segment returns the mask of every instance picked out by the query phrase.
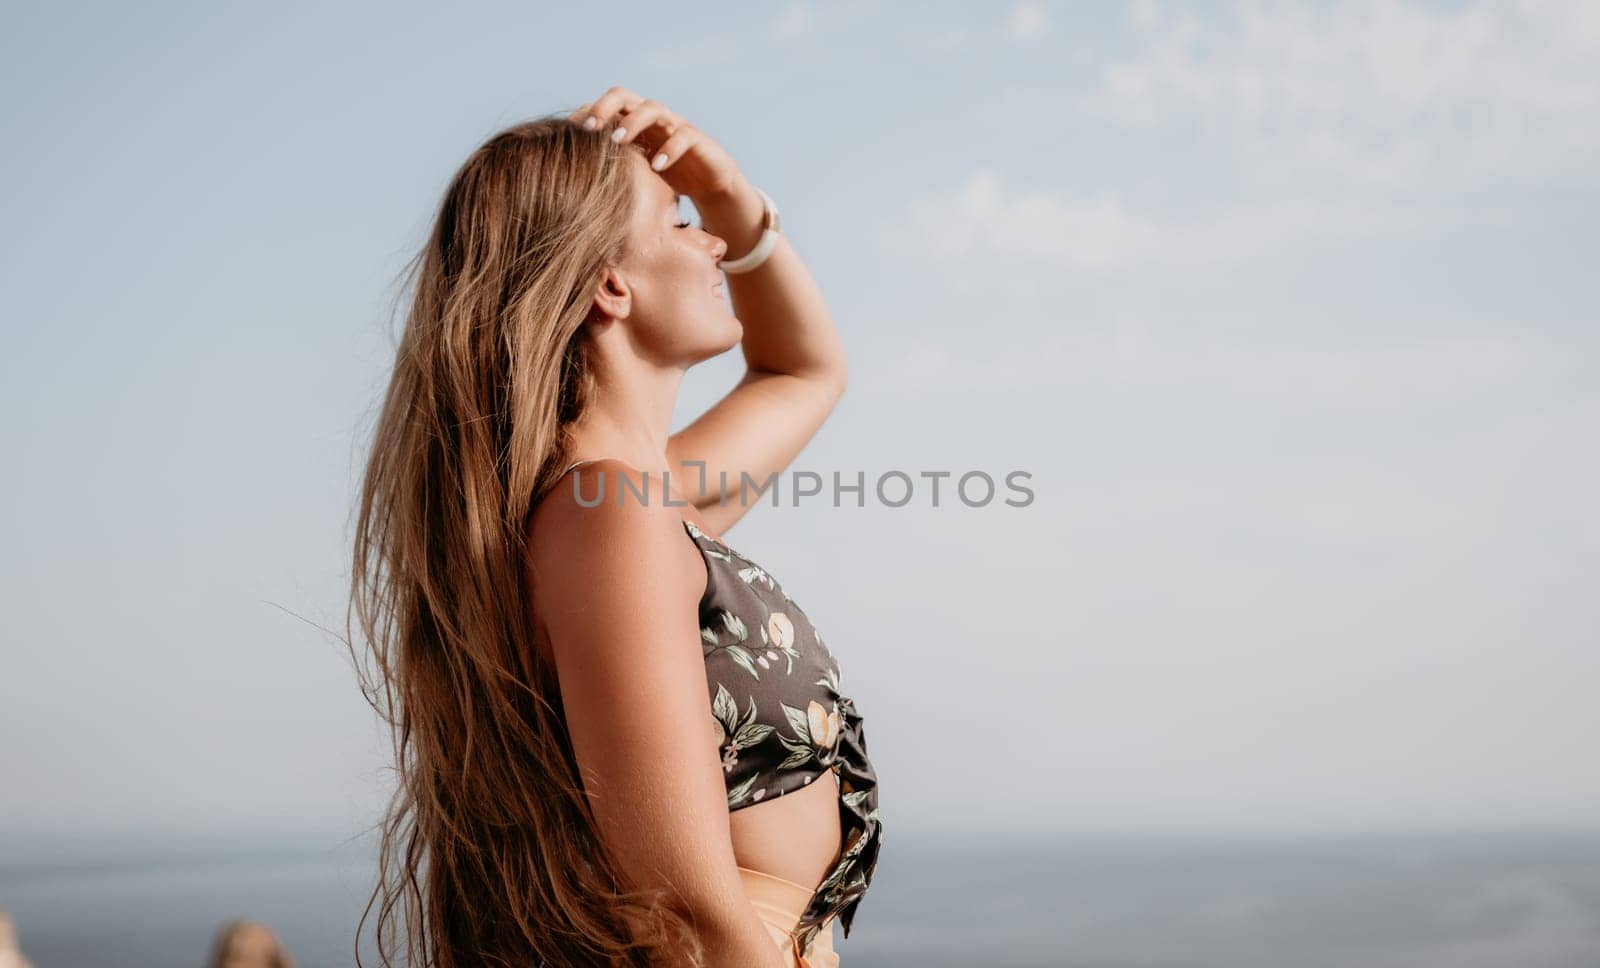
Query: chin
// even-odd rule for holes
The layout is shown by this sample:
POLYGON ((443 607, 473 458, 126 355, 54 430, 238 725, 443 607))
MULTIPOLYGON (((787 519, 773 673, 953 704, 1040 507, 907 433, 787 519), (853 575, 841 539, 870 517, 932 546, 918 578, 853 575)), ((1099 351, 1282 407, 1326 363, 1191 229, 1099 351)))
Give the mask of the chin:
POLYGON ((692 361, 690 365, 715 358, 740 345, 743 337, 743 326, 736 318, 729 316, 729 323, 717 333, 707 333, 703 338, 696 341, 695 348, 688 353, 692 361))
POLYGON ((730 313, 726 316, 726 322, 712 341, 715 347, 711 355, 719 355, 739 345, 743 338, 744 330, 743 323, 730 313))

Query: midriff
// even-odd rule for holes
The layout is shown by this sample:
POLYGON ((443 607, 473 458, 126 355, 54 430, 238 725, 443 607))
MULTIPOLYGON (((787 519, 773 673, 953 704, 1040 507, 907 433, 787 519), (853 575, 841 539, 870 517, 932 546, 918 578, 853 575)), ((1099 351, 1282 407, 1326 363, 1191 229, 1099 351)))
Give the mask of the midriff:
POLYGON ((735 859, 739 866, 775 876, 814 889, 829 872, 840 853, 842 833, 839 812, 840 790, 835 772, 828 770, 806 786, 770 800, 741 808, 729 814, 730 830, 735 859))

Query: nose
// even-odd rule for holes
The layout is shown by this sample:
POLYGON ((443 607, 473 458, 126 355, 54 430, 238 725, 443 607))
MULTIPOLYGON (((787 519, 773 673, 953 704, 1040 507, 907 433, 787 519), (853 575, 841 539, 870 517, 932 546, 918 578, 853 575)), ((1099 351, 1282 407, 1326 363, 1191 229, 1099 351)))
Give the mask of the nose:
POLYGON ((707 233, 712 242, 711 253, 712 251, 713 261, 720 262, 727 251, 727 244, 725 240, 718 236, 707 233))

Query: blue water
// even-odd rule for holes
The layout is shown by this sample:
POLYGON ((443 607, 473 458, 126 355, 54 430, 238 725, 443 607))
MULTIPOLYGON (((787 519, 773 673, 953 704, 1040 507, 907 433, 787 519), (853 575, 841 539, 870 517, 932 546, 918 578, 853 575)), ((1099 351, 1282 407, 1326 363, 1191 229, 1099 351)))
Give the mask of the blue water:
MULTIPOLYGON (((901 836, 885 843, 879 873, 850 939, 835 938, 845 968, 896 966, 1068 966, 1088 968, 1600 968, 1600 835, 1479 834, 1424 837, 1408 835, 1281 840, 1071 839, 950 844, 901 836)), ((245 916, 271 924, 304 968, 353 964, 352 942, 371 873, 363 855, 349 849, 225 853, 0 865, 0 902, 16 920, 24 950, 39 968, 109 966, 178 968, 203 965, 214 927, 226 918, 245 916)))

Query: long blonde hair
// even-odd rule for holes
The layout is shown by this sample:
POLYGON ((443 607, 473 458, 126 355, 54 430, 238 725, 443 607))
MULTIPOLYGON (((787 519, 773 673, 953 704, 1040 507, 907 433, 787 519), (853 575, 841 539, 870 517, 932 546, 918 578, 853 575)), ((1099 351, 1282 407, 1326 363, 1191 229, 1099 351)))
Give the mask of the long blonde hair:
POLYGON ((503 130, 474 151, 448 185, 428 240, 408 270, 411 304, 374 433, 358 507, 350 606, 369 646, 364 657, 351 642, 364 693, 391 728, 398 784, 383 823, 378 881, 360 923, 363 934, 375 907, 378 958, 439 968, 473 965, 648 965, 701 957, 687 921, 660 892, 629 891, 600 842, 567 735, 554 672, 540 656, 527 592, 526 525, 531 508, 559 476, 570 445, 565 431, 595 394, 585 324, 602 271, 625 256, 634 200, 625 147, 552 115, 503 130))

